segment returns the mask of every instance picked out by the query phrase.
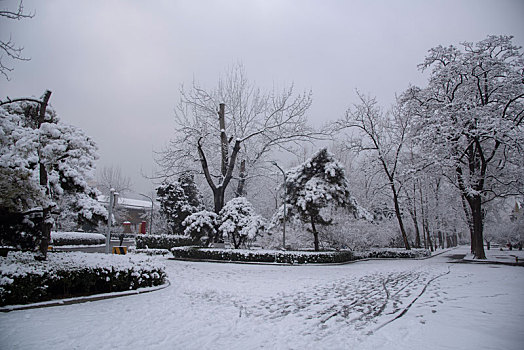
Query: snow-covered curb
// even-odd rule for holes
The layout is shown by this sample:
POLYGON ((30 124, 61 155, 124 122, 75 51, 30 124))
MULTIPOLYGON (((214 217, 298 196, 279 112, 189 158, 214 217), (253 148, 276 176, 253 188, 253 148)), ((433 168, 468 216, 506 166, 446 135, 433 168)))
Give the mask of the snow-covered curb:
POLYGON ((98 294, 94 294, 94 295, 70 298, 60 299, 53 300, 29 304, 17 305, 12 305, 0 307, 0 312, 8 312, 13 311, 47 307, 68 305, 87 302, 109 299, 120 297, 147 293, 164 289, 171 285, 170 281, 167 278, 166 281, 163 285, 150 287, 140 288, 135 290, 98 294))

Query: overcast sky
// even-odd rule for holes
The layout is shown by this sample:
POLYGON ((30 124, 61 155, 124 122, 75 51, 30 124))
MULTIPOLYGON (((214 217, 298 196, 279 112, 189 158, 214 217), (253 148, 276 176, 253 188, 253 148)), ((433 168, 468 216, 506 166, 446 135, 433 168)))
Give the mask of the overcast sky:
MULTIPOLYGON (((35 12, 35 17, 17 22, 0 19, 0 35, 5 41, 9 36, 24 48, 24 55, 32 59, 28 62, 6 62, 15 68, 10 81, 0 78, 0 97, 41 96, 46 89, 52 90, 51 104, 63 121, 80 127, 98 143, 100 157, 98 167, 114 164, 130 176, 137 192, 149 192, 154 186, 140 174, 151 173, 154 165, 152 151, 160 149, 169 140, 174 129, 173 110, 179 98, 178 91, 182 83, 189 85, 193 78, 211 89, 227 68, 242 61, 249 79, 265 90, 294 83, 297 90, 312 89, 314 102, 308 114, 313 125, 339 118, 355 100, 355 89, 374 95, 386 106, 410 84, 425 85, 425 77, 416 69, 430 47, 484 39, 489 34, 513 34, 515 44, 524 46, 524 0, 363 1, 322 0, 228 1, 110 1, 24 0, 26 11, 35 12)), ((0 8, 16 9, 19 0, 0 0, 0 8)))

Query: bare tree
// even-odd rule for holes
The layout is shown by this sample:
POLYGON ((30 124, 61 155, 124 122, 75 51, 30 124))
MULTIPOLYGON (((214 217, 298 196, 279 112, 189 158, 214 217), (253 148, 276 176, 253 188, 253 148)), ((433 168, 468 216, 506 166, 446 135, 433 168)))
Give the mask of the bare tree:
POLYGON ((385 114, 378 105, 375 98, 366 97, 357 92, 360 102, 352 108, 348 110, 344 118, 335 122, 333 126, 335 130, 340 131, 346 129, 355 129, 359 131, 356 135, 351 135, 349 141, 350 147, 358 152, 373 152, 375 158, 387 179, 391 192, 396 215, 405 248, 410 250, 410 246, 402 217, 399 197, 401 184, 398 176, 400 165, 400 158, 402 149, 405 145, 409 129, 409 115, 401 110, 399 103, 385 114))
MULTIPOLYGON (((13 71, 13 68, 7 65, 4 60, 6 57, 10 59, 22 61, 26 61, 30 60, 22 55, 23 47, 17 46, 15 42, 13 41, 10 35, 9 38, 5 40, 3 39, 0 40, 0 73, 9 81, 9 73, 13 71)), ((14 20, 18 20, 35 17, 33 13, 26 13, 24 10, 23 1, 20 1, 18 7, 16 11, 12 11, 7 9, 0 10, 0 17, 7 19, 14 20)))
POLYGON ((111 188, 115 189, 119 194, 124 194, 130 190, 132 186, 132 183, 129 177, 124 175, 120 167, 112 165, 110 166, 105 166, 98 172, 97 177, 97 187, 103 194, 108 195, 111 188))
POLYGON ((232 180, 237 180, 236 196, 245 194, 246 182, 253 177, 267 165, 263 163, 272 151, 277 150, 292 151, 299 142, 310 140, 318 135, 307 124, 306 113, 312 102, 311 92, 295 95, 292 86, 280 92, 263 92, 248 81, 242 65, 237 65, 227 73, 226 77, 219 80, 217 88, 210 90, 206 90, 194 82, 190 89, 181 88, 181 99, 176 110, 175 118, 177 133, 166 149, 159 153, 158 163, 162 167, 165 177, 174 176, 189 169, 196 173, 203 174, 213 194, 215 212, 218 213, 223 207, 228 186, 232 180))

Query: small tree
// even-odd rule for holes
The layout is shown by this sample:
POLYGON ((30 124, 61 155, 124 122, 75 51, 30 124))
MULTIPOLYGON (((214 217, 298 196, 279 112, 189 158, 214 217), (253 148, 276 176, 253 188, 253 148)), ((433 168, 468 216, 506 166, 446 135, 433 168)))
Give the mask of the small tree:
MULTIPOLYGON (((343 168, 325 148, 319 151, 301 165, 287 172, 286 189, 287 196, 285 200, 289 207, 286 217, 287 218, 297 215, 303 223, 310 223, 312 232, 314 237, 314 243, 315 251, 319 251, 319 241, 318 237, 317 224, 324 225, 329 225, 333 222, 330 213, 331 209, 338 207, 344 207, 355 211, 354 202, 350 196, 348 186, 343 168)), ((276 215, 283 216, 281 213, 276 215)))
POLYGON ((238 197, 227 202, 220 212, 219 217, 219 233, 222 237, 231 239, 236 249, 240 248, 248 240, 255 240, 256 238, 264 228, 264 221, 262 217, 256 214, 254 209, 245 197, 238 197))
POLYGON ((184 234, 193 238, 193 240, 197 242, 201 242, 204 246, 208 246, 215 238, 217 233, 216 228, 218 225, 218 217, 215 213, 204 210, 192 214, 184 220, 183 225, 185 227, 184 234))

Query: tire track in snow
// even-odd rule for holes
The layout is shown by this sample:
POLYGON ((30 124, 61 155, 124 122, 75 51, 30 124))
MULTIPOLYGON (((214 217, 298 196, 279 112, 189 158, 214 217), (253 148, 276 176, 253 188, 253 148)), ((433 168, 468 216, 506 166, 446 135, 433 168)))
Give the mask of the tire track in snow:
POLYGON ((368 335, 370 335, 379 330, 387 325, 404 316, 415 302, 424 294, 430 284, 437 279, 449 274, 451 272, 451 268, 452 267, 448 266, 448 271, 442 274, 436 276, 429 280, 425 285, 420 294, 411 301, 401 312, 401 313, 396 316, 390 320, 384 323, 368 333, 368 335))

